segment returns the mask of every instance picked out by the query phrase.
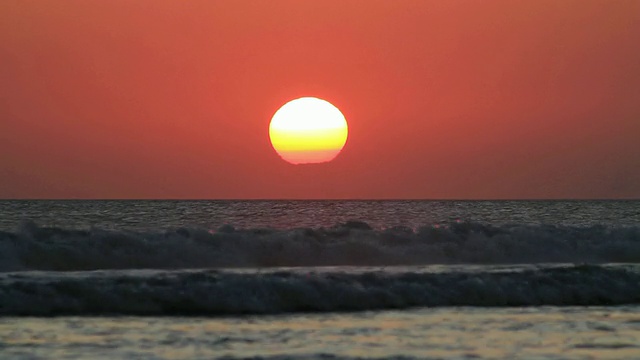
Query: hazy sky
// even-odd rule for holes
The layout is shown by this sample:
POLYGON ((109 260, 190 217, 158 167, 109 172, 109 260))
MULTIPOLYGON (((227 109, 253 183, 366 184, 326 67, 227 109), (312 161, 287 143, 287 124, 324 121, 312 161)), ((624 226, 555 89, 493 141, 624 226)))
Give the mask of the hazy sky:
POLYGON ((640 0, 407 1, 329 0, 86 1, 0 0, 0 198, 594 198, 640 198, 640 0), (341 109, 349 124, 349 137, 343 152, 330 164, 293 166, 281 160, 271 147, 267 131, 272 114, 285 102, 305 95, 326 99, 341 109))

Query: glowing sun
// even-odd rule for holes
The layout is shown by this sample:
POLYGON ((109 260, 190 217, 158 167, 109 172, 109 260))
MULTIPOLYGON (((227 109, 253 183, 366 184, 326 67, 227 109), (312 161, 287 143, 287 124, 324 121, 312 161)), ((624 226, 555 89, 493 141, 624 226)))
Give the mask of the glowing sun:
POLYGON ((328 162, 334 159, 345 145, 348 133, 348 126, 345 118, 338 108, 327 101, 313 97, 304 97, 290 101, 282 106, 273 116, 269 128, 269 134, 272 145, 275 150, 284 160, 293 164, 316 163, 328 162))

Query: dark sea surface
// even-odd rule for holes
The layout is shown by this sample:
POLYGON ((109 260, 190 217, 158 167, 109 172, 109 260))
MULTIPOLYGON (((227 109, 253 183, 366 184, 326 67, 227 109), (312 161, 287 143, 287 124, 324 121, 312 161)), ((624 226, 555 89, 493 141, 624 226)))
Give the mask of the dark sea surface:
POLYGON ((136 230, 162 229, 180 227, 196 227, 215 229, 227 223, 239 228, 276 228, 281 229, 305 227, 313 228, 334 226, 347 221, 362 221, 377 229, 399 226, 417 227, 461 221, 496 225, 509 224, 536 225, 542 224, 584 226, 594 225, 633 226, 640 224, 640 200, 605 201, 489 201, 361 200, 354 201, 336 200, 312 200, 276 201, 258 200, 246 201, 212 200, 184 201, 172 200, 0 200, 0 230, 15 230, 24 220, 31 220, 42 226, 53 226, 77 229, 95 227, 105 229, 136 230))
POLYGON ((0 200, 0 358, 35 359, 44 358, 237 359, 640 359, 640 201, 74 201, 26 201, 0 200))

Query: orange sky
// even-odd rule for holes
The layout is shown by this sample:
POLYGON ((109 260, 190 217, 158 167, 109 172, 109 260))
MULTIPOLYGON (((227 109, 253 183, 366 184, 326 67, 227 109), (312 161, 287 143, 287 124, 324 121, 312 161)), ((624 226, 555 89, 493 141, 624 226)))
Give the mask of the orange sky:
POLYGON ((2 0, 0 6, 0 198, 604 198, 640 198, 640 1, 536 0, 514 1, 368 0, 156 1, 52 1, 2 0), (281 160, 271 147, 268 136, 269 119, 282 104, 301 95, 322 97, 339 107, 349 122, 349 138, 343 152, 330 164, 293 166, 281 160))

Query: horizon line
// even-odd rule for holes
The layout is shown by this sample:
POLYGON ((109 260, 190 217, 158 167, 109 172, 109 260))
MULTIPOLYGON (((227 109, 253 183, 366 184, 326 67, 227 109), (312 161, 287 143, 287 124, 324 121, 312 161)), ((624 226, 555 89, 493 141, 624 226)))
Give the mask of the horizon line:
POLYGON ((474 202, 493 201, 596 201, 640 201, 640 197, 636 198, 465 198, 367 198, 81 198, 0 198, 0 201, 239 201, 255 202, 262 201, 364 201, 445 201, 449 202, 462 201, 474 202))

